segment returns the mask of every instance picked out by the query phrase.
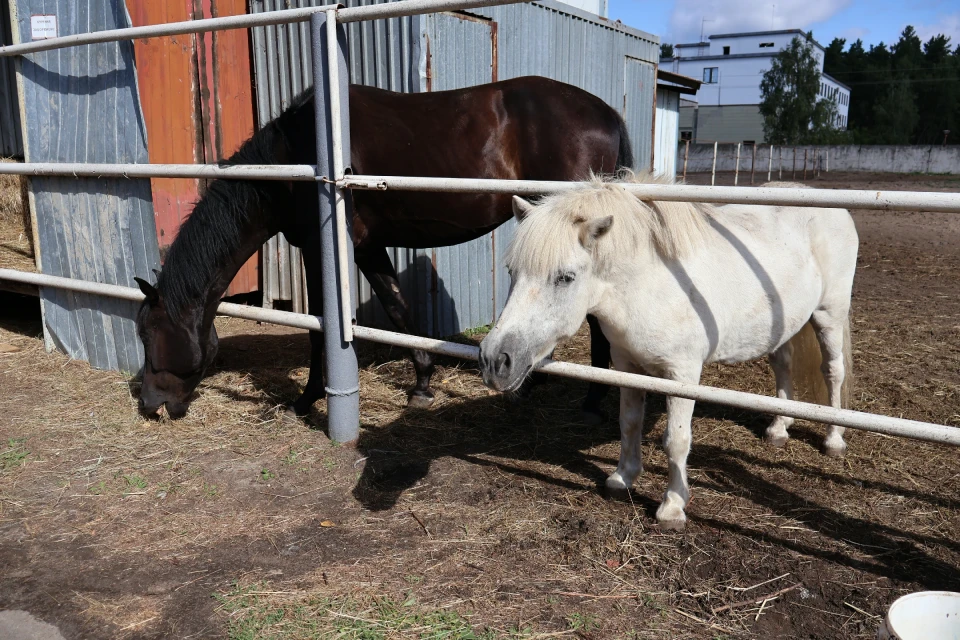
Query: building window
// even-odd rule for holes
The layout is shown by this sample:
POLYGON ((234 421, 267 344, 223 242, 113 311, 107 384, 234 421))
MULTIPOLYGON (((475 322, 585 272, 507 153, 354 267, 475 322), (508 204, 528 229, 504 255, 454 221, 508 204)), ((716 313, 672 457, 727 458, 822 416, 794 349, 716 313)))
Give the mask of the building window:
POLYGON ((772 42, 767 42, 763 43, 760 43, 759 46, 761 48, 770 48, 774 47, 774 43, 772 42))
POLYGON ((712 68, 704 68, 703 73, 703 83, 709 84, 712 83, 717 83, 719 78, 719 70, 717 66, 712 68))
POLYGON ((723 55, 730 55, 730 46, 724 46, 723 49, 723 55))
POLYGON ((692 141, 692 131, 681 131, 680 134, 680 140, 683 141, 692 141))

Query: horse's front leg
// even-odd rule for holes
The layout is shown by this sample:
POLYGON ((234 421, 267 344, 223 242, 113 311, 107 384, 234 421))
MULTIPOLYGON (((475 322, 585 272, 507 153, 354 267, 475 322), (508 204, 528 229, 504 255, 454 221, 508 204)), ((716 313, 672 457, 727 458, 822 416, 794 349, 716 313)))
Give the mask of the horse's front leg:
MULTIPOLYGON (((413 329, 414 325, 408 305, 400 290, 398 276, 385 247, 357 250, 355 256, 356 263, 370 283, 376 295, 383 305, 388 316, 396 328, 405 333, 414 333, 413 329)), ((434 395, 430 388, 430 380, 435 368, 433 354, 420 350, 412 350, 412 358, 417 378, 416 385, 409 395, 408 406, 417 407, 428 407, 434 402, 434 395)))
MULTIPOLYGON (((661 505, 657 511, 657 520, 663 530, 681 530, 685 527, 686 517, 684 509, 689 500, 689 490, 686 467, 692 439, 691 423, 695 402, 685 398, 667 397, 667 425, 663 440, 663 446, 668 458, 668 485, 661 505)), ((695 384, 699 382, 701 369, 699 365, 681 372, 672 372, 667 377, 674 380, 695 384)))
MULTIPOLYGON (((323 333, 316 331, 310 331, 311 353, 311 362, 308 382, 301 396, 293 403, 292 408, 297 417, 301 417, 307 415, 316 401, 325 397, 324 360, 323 354, 324 342, 323 333)), ((309 314, 322 317, 322 296, 319 247, 319 241, 303 244, 302 253, 307 283, 309 314)))
MULTIPOLYGON (((629 388, 622 388, 620 394, 620 412, 619 419, 621 431, 621 450, 617 469, 606 479, 606 488, 613 494, 624 494, 629 490, 642 470, 642 453, 641 449, 645 407, 646 391, 629 388)), ((616 360, 618 370, 633 373, 640 373, 639 369, 633 366, 627 358, 619 357, 616 360)))
MULTIPOLYGON (((611 361, 611 345, 603 333, 598 320, 592 315, 588 315, 587 319, 590 331, 591 351, 591 366, 603 369, 608 369, 611 361)), ((600 406, 602 401, 609 391, 610 386, 590 381, 587 394, 581 409, 583 418, 587 424, 596 425, 605 422, 605 417, 600 406)))

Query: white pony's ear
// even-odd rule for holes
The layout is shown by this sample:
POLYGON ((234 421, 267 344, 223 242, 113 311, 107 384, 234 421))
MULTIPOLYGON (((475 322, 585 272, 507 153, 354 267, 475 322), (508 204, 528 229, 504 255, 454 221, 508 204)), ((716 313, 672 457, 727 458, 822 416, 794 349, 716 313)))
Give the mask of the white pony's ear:
POLYGON ((583 247, 589 251, 591 251, 597 240, 607 233, 611 229, 613 222, 613 216, 609 215, 585 223, 580 234, 580 240, 583 247))
POLYGON ((532 204, 518 196, 514 195, 512 199, 512 206, 514 215, 518 222, 522 222, 526 215, 534 208, 532 204))

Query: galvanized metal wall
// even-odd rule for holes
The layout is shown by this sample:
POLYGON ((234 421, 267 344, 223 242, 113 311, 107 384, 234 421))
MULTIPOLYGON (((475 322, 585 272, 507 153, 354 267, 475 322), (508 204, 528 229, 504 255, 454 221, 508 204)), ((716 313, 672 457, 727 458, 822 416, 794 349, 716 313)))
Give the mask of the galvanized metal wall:
MULTIPOLYGON (((350 46, 351 82, 400 91, 434 91, 458 88, 527 75, 540 75, 572 84, 597 95, 626 117, 638 167, 650 167, 653 150, 653 120, 655 92, 655 66, 659 56, 659 38, 550 0, 534 3, 475 9, 466 14, 438 14, 347 25, 350 46), (628 75, 628 59, 634 65, 628 75)), ((513 235, 516 224, 511 220, 488 236, 463 245, 427 250, 391 249, 391 255, 421 332, 441 336, 492 323, 504 306, 509 289, 509 277, 502 265, 503 254, 513 235)), ((310 67, 309 46, 305 26, 255 28, 254 32, 254 60, 261 124, 278 115, 298 91, 309 86, 310 67)), ((298 272, 299 256, 280 238, 270 241, 264 266, 265 300, 294 298, 294 282, 303 276, 298 272)), ((365 280, 360 276, 358 320, 363 324, 386 324, 386 317, 365 280)), ((321 0, 250 0, 251 12, 321 4, 321 0)), ((349 6, 373 3, 350 1, 349 6)))
MULTIPOLYGON (((16 57, 5 57, 0 59, 0 156, 23 156, 23 149, 17 88, 16 87, 16 57)), ((10 22, 10 9, 8 0, 0 0, 0 45, 13 44, 12 33, 10 22)))
MULTIPOLYGON (((405 92, 419 90, 419 18, 415 16, 349 24, 347 30, 350 49, 350 82, 405 92)), ((298 94, 312 86, 309 23, 253 28, 254 72, 256 83, 258 125, 262 125, 280 114, 298 94)), ((294 311, 307 312, 306 288, 299 249, 291 246, 282 235, 277 235, 264 246, 262 267, 264 306, 273 306, 274 300, 291 300, 294 311)), ((417 260, 418 252, 395 248, 390 254, 400 272, 401 283, 419 319, 427 315, 425 296, 428 287, 427 280, 413 281, 414 270, 408 268, 417 260)), ((380 305, 374 303, 370 286, 358 271, 359 301, 358 320, 364 324, 385 324, 387 319, 380 305)), ((249 6, 251 13, 329 4, 323 0, 251 0, 249 6)), ((345 4, 352 7, 378 3, 374 2, 348 0, 345 4)))
MULTIPOLYGON (((653 150, 653 124, 656 64, 659 58, 659 38, 606 20, 553 0, 543 0, 538 2, 471 9, 468 14, 488 19, 493 27, 493 75, 498 81, 528 75, 544 76, 580 87, 598 96, 625 117, 630 134, 637 167, 650 167, 653 150)), ((516 223, 512 218, 486 237, 464 245, 436 250, 438 273, 441 265, 456 262, 458 269, 450 268, 441 281, 450 295, 450 306, 458 312, 457 324, 440 323, 440 336, 493 322, 505 306, 510 284, 509 275, 503 265, 504 254, 515 233, 516 223), (494 263, 487 272, 487 255, 493 255, 494 263), (492 273, 492 281, 486 281, 487 273, 492 273), (483 284, 473 281, 479 275, 483 284)), ((479 36, 482 32, 449 22, 450 16, 424 16, 423 52, 429 40, 431 50, 440 49, 457 55, 433 56, 421 65, 421 86, 427 88, 427 78, 435 91, 437 79, 442 79, 442 88, 457 88, 477 84, 477 69, 486 70, 487 43, 479 36)))
MULTIPOLYGON (((148 163, 146 132, 138 98, 132 42, 98 44, 31 54, 20 59, 24 93, 24 143, 27 162, 148 163)), ((135 286, 133 276, 151 278, 151 269, 160 267, 149 180, 98 179, 50 177, 30 179, 31 203, 36 215, 39 246, 38 265, 42 273, 124 286, 135 286)), ((98 368, 137 372, 142 365, 142 350, 133 324, 137 305, 130 302, 45 287, 41 291, 45 337, 49 348, 53 346, 98 368)), ((131 26, 122 0, 105 0, 93 3, 64 0, 13 0, 16 16, 12 22, 21 42, 31 41, 30 14, 56 14, 60 36, 131 26)))
POLYGON ((679 102, 680 96, 678 92, 666 90, 662 86, 658 88, 655 124, 654 156, 655 160, 654 169, 655 173, 672 177, 676 177, 677 152, 679 140, 679 102))

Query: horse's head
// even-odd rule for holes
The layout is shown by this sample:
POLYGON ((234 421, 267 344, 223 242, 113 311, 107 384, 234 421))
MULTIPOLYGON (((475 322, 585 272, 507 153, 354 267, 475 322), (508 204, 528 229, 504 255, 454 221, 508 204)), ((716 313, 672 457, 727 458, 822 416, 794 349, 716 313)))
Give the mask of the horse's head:
POLYGON ((511 274, 511 289, 507 303, 494 328, 480 344, 480 362, 484 383, 503 392, 515 390, 538 363, 550 355, 560 340, 570 337, 577 332, 589 310, 597 304, 604 288, 595 270, 593 249, 598 240, 611 229, 613 216, 587 217, 559 215, 540 206, 534 206, 515 196, 513 200, 514 214, 521 222, 507 261, 511 274))
POLYGON ((200 308, 183 310, 175 319, 169 314, 162 294, 146 281, 136 278, 137 283, 145 296, 137 317, 137 328, 144 347, 145 360, 139 404, 140 412, 149 417, 156 417, 161 407, 165 405, 170 418, 177 419, 185 415, 192 399, 192 395, 217 353, 218 347, 218 338, 214 325, 210 322, 209 329, 203 330, 204 309, 200 308))

